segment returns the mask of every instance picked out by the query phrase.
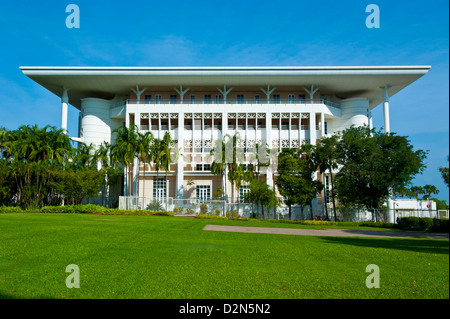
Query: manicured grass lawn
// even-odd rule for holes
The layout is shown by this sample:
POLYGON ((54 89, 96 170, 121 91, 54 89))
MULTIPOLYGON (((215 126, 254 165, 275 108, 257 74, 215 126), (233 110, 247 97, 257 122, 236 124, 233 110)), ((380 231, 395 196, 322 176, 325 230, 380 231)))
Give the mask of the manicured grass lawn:
MULTIPOLYGON (((0 298, 216 298, 220 299, 237 298, 301 298, 449 298, 449 240, 349 238, 237 233, 201 231, 206 224, 222 224, 251 226, 252 222, 205 220, 177 217, 139 216, 115 216, 76 214, 2 214, 0 218, 0 298), (368 274, 365 270, 368 264, 377 264, 380 270, 380 289, 368 289, 364 283, 368 274), (80 288, 67 289, 65 281, 68 274, 65 270, 68 264, 77 264, 80 270, 80 288)), ((274 227, 296 227, 297 225, 274 224, 274 227)), ((252 223, 257 226, 269 227, 269 223, 252 223)))

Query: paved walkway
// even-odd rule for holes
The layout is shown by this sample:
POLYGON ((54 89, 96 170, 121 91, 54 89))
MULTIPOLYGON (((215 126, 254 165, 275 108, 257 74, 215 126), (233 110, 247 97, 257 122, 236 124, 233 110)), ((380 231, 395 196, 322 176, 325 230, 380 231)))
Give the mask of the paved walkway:
POLYGON ((346 237, 366 237, 389 238, 417 238, 424 239, 428 238, 433 239, 448 239, 450 234, 436 233, 406 232, 402 232, 367 230, 345 229, 325 229, 321 230, 315 229, 274 228, 268 227, 256 227, 234 226, 212 225, 206 225, 202 230, 211 231, 242 232, 247 233, 262 233, 275 234, 298 235, 323 236, 346 237))

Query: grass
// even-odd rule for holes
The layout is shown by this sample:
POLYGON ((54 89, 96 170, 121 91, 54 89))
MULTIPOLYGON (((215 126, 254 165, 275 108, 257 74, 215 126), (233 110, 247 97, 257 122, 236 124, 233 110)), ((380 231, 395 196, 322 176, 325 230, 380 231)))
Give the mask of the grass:
POLYGON ((308 226, 219 220, 207 220, 177 217, 143 216, 115 216, 79 214, 0 214, 0 298, 113 298, 216 299, 243 298, 273 299, 286 298, 292 299, 377 298, 449 298, 449 240, 349 238, 236 233, 201 231, 206 224, 213 224, 276 227, 304 227, 308 226), (65 271, 68 264, 77 264, 80 270, 80 289, 68 289, 64 283, 68 275, 65 271), (364 283, 368 274, 365 270, 368 264, 377 264, 380 270, 380 288, 368 289, 364 283))

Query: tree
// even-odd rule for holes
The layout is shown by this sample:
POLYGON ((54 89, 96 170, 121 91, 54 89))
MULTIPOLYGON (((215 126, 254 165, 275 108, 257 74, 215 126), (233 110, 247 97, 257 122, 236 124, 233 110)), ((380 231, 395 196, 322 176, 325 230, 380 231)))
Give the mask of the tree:
POLYGON ((294 149, 284 149, 280 154, 278 158, 278 166, 277 170, 279 175, 275 181, 276 186, 277 185, 279 193, 284 197, 284 201, 288 208, 288 214, 290 220, 291 218, 291 212, 292 206, 301 203, 300 195, 304 191, 304 187, 301 179, 297 176, 300 169, 298 161, 294 149))
MULTIPOLYGON (((249 181, 251 177, 250 170, 244 169, 242 165, 243 159, 243 149, 239 149, 237 146, 239 138, 239 133, 234 135, 226 135, 226 141, 218 141, 210 154, 216 156, 211 166, 212 173, 215 175, 219 175, 226 176, 227 180, 231 183, 232 190, 232 200, 235 200, 234 195, 234 191, 236 187, 240 187, 242 180, 249 181)), ((226 185, 223 185, 226 193, 227 193, 226 185)))
POLYGON ((427 195, 423 197, 429 199, 430 199, 432 194, 438 195, 439 191, 436 186, 428 184, 423 187, 424 193, 427 195))
MULTIPOLYGON (((440 171, 445 183, 446 183, 448 187, 449 185, 449 167, 440 167, 439 170, 440 171)), ((447 157, 448 162, 449 161, 449 157, 447 157)))
MULTIPOLYGON (((139 138, 138 143, 139 149, 138 153, 139 153, 140 160, 144 165, 144 175, 145 175, 145 168, 147 164, 150 166, 153 159, 152 147, 152 143, 154 143, 154 138, 152 133, 150 132, 146 132, 144 133, 139 135, 139 138)), ((144 176, 143 183, 143 196, 145 199, 145 176, 144 176)))
POLYGON ((427 152, 420 150, 415 151, 407 138, 393 133, 387 134, 375 131, 364 126, 349 128, 340 133, 337 150, 341 167, 336 176, 336 191, 338 199, 342 204, 370 209, 377 209, 381 207, 391 193, 396 193, 410 183, 416 174, 421 173, 425 167, 424 162, 427 152))
POLYGON ((271 189, 269 185, 265 181, 253 178, 249 184, 249 188, 250 192, 246 195, 246 199, 250 201, 251 203, 257 205, 257 211, 260 204, 261 206, 262 216, 263 220, 265 218, 264 211, 264 206, 268 207, 268 212, 272 208, 278 205, 278 199, 277 201, 275 190, 271 189))
POLYGON ((304 145, 299 150, 291 149, 283 149, 278 158, 278 165, 277 170, 279 175, 275 182, 281 195, 285 198, 285 202, 289 209, 289 219, 291 219, 291 206, 297 204, 301 205, 301 213, 303 217, 303 207, 307 205, 311 206, 311 219, 313 219, 313 207, 312 202, 323 186, 321 182, 314 180, 313 175, 316 171, 317 167, 312 160, 311 153, 313 149, 311 145, 304 145))
MULTIPOLYGON (((323 179, 323 185, 326 184, 325 180, 327 171, 329 173, 329 177, 331 194, 334 216, 337 222, 336 207, 334 185, 333 171, 336 171, 338 168, 338 163, 339 159, 337 149, 338 141, 338 137, 335 135, 331 135, 333 136, 322 138, 314 150, 313 155, 313 160, 318 167, 323 179)), ((326 217, 328 220, 328 210, 325 202, 325 207, 326 217)), ((324 193, 328 191, 328 189, 324 188, 325 192, 324 193)), ((325 193, 325 197, 329 196, 325 193)))
POLYGON ((112 157, 113 161, 123 166, 125 170, 125 174, 127 183, 127 187, 125 190, 126 195, 129 195, 130 184, 128 170, 129 172, 130 166, 133 168, 133 163, 138 153, 139 149, 139 134, 137 126, 132 123, 128 129, 125 125, 120 126, 116 131, 117 135, 116 141, 111 149, 112 157))
POLYGON ((419 195, 421 195, 425 194, 425 191, 423 187, 417 186, 412 186, 410 189, 411 194, 418 202, 419 198, 419 195))

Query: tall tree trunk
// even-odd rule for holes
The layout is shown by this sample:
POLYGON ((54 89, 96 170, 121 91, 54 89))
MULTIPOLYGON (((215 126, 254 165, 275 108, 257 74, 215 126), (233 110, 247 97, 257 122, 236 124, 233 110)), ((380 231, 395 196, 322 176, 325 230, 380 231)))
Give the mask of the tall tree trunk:
POLYGON ((336 208, 334 192, 334 187, 332 173, 330 173, 330 178, 331 192, 332 196, 333 208, 335 222, 337 222, 336 208))

